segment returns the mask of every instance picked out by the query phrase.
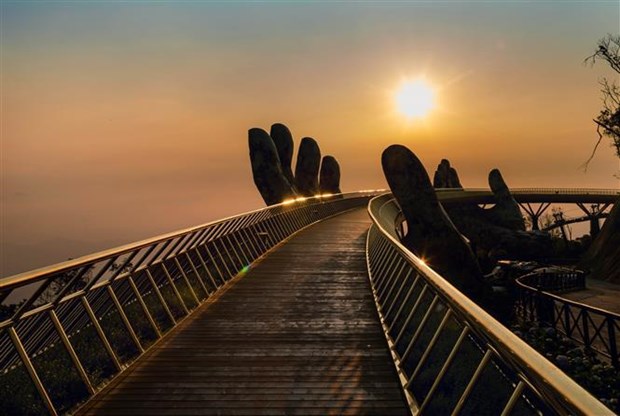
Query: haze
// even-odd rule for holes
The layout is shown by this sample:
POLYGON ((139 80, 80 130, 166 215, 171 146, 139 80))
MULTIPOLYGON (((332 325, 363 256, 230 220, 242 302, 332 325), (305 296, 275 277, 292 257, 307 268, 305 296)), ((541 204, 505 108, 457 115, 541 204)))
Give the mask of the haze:
POLYGON ((616 1, 580 2, 342 2, 336 3, 220 2, 2 2, 1 241, 1 276, 264 206, 252 182, 247 146, 247 129, 282 122, 288 125, 297 140, 308 135, 318 139, 323 153, 336 156, 341 165, 343 191, 387 187, 379 163, 382 150, 393 142, 407 145, 422 159, 431 173, 442 157, 449 158, 466 186, 485 186, 488 170, 498 166, 510 186, 618 187, 618 159, 604 142, 586 174, 579 167, 590 154, 597 137, 592 121, 601 107, 598 78, 613 75, 602 63, 592 67, 582 64, 601 36, 619 31, 620 4, 616 1), (393 95, 403 79, 422 76, 437 87, 437 108, 422 120, 408 120, 395 109, 393 95))

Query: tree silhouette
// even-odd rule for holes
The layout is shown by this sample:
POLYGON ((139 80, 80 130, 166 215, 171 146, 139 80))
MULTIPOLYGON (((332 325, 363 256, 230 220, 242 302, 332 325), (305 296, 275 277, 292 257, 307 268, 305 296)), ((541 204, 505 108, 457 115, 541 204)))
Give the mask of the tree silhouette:
MULTIPOLYGON (((601 88, 603 107, 598 116, 593 120, 597 126, 597 132, 599 137, 591 155, 586 162, 585 167, 591 161, 595 154, 598 147, 604 136, 611 138, 613 147, 615 148, 617 157, 620 158, 620 86, 616 79, 610 80, 604 77, 599 81, 601 88)), ((607 63, 611 69, 620 75, 620 35, 609 35, 599 40, 597 50, 584 61, 593 65, 597 60, 601 60, 607 63)))

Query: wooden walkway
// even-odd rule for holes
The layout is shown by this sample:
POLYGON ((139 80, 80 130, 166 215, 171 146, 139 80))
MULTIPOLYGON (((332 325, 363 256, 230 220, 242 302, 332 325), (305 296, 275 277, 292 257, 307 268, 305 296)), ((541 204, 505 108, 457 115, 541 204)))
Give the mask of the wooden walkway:
POLYGON ((321 415, 345 414, 402 415, 408 412, 373 302, 365 264, 365 237, 369 222, 365 209, 360 209, 323 222, 304 230, 259 263, 245 276, 235 282, 219 299, 197 311, 109 386, 83 407, 79 413, 91 415, 262 415, 294 414, 321 415))

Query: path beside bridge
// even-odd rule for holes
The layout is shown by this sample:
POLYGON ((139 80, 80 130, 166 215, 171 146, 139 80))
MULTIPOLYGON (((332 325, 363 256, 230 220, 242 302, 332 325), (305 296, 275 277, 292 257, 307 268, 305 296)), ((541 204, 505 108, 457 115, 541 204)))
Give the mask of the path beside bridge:
POLYGON ((561 294, 562 297, 619 314, 620 314, 620 285, 611 283, 604 281, 592 279, 586 279, 586 289, 572 292, 565 293, 561 294))

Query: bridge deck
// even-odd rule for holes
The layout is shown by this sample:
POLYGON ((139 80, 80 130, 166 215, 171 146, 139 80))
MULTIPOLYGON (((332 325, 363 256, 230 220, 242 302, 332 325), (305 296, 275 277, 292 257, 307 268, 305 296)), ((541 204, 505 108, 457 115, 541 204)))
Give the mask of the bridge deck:
POLYGON ((245 276, 237 281, 216 301, 197 311, 82 409, 81 414, 131 415, 196 414, 379 414, 383 415, 408 413, 374 306, 365 266, 364 247, 366 230, 369 224, 365 210, 357 210, 323 222, 304 230, 263 260, 245 276))

